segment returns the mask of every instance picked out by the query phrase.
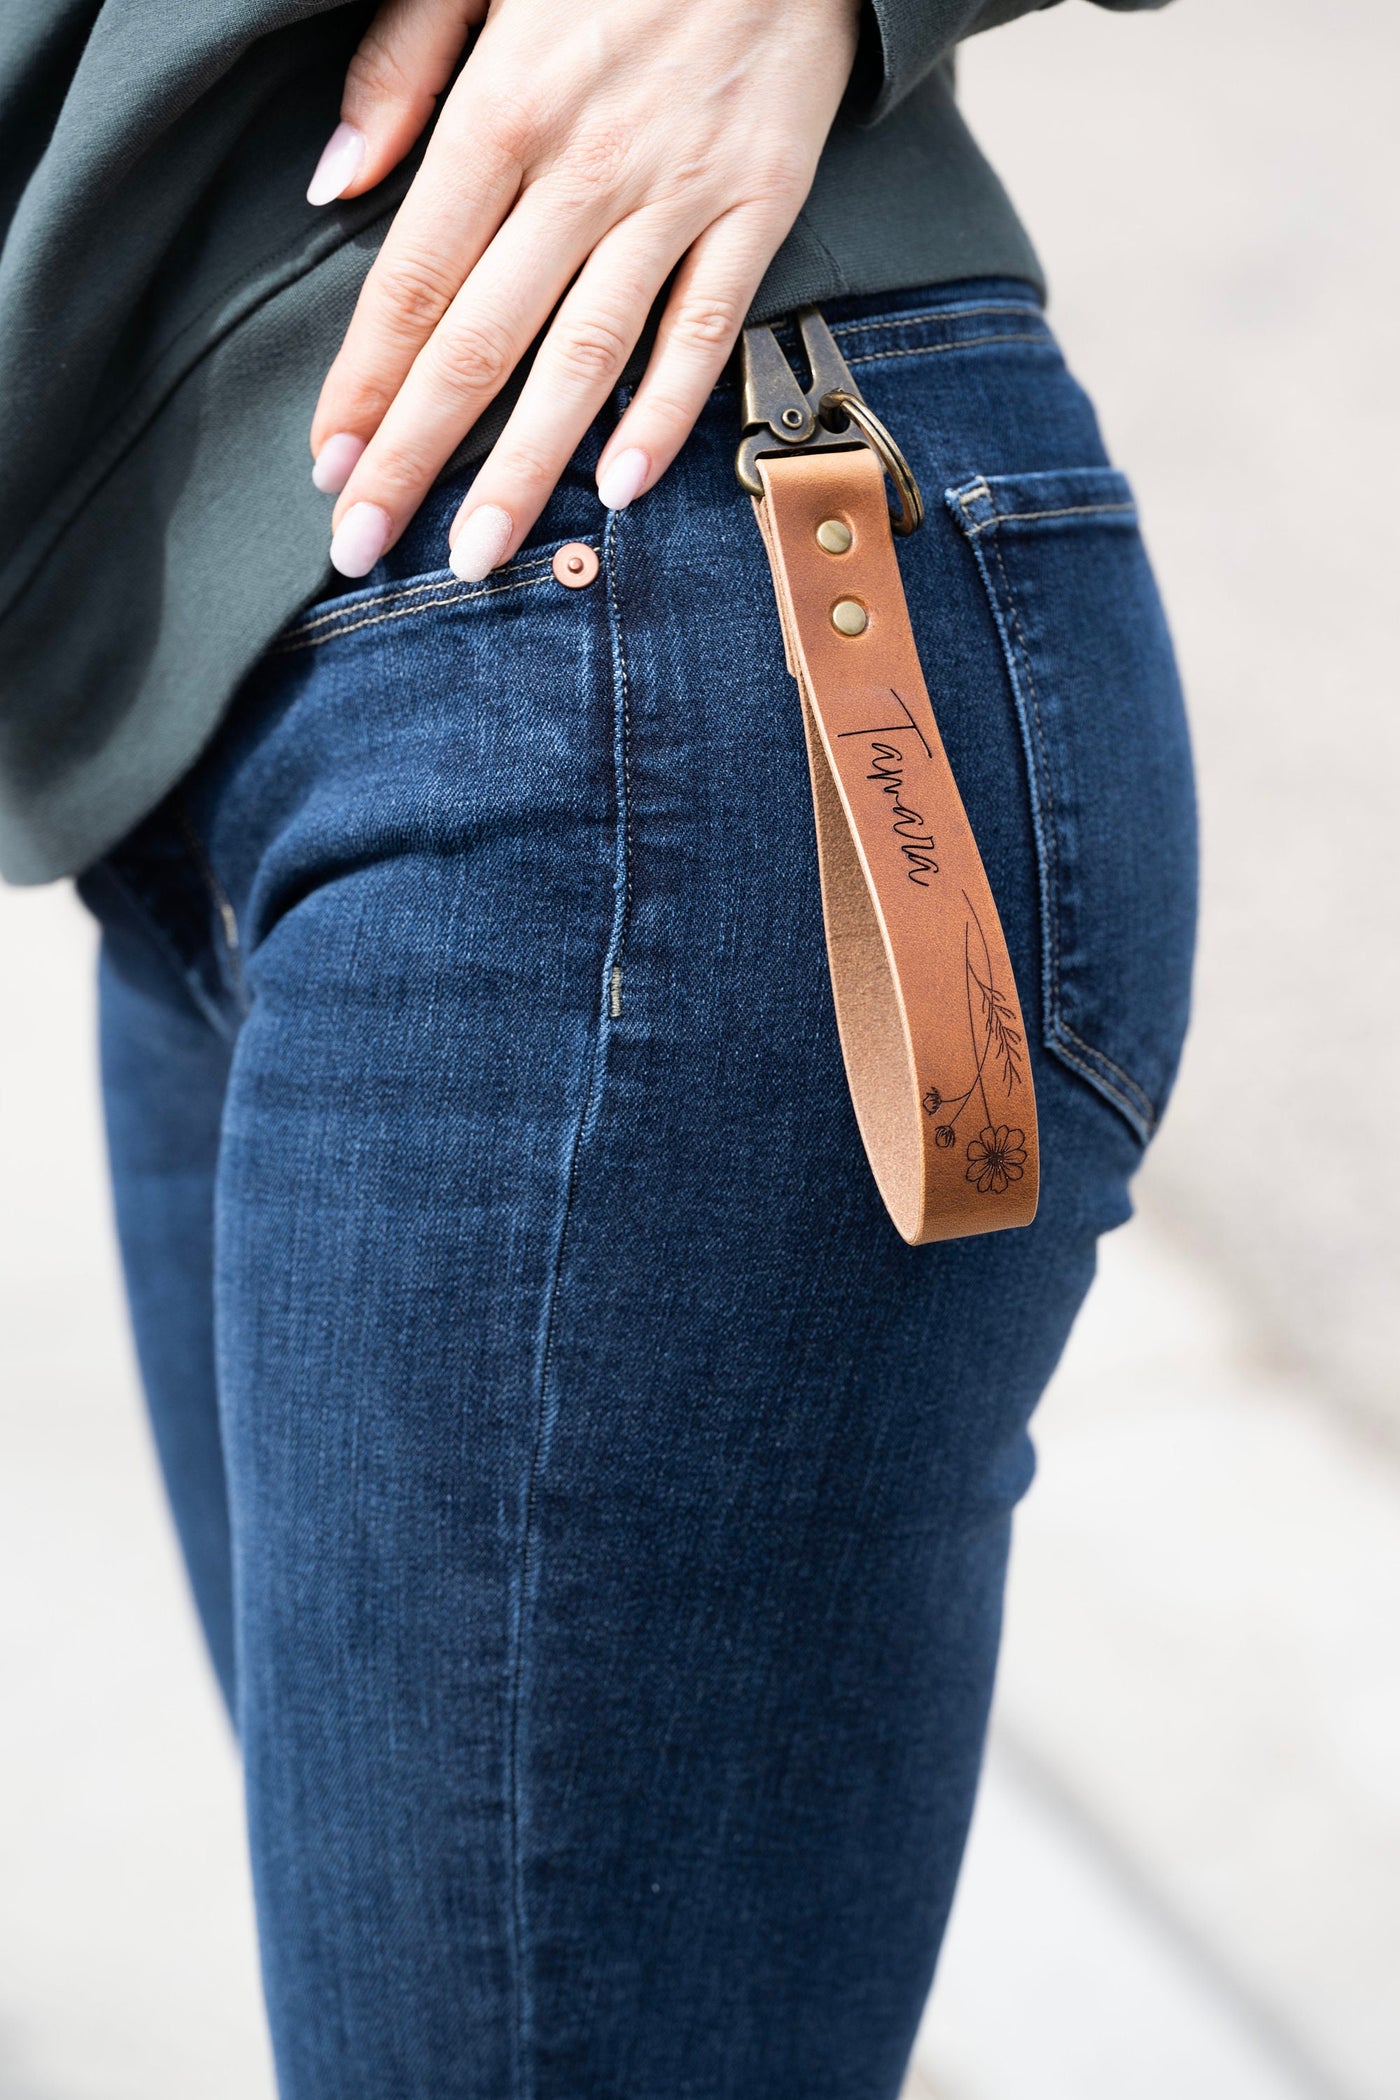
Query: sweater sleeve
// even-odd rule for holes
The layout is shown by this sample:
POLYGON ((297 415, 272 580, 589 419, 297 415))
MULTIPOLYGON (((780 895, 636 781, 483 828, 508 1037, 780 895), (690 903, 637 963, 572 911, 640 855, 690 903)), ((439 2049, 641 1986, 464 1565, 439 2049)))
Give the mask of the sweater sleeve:
MULTIPOLYGON (((864 0, 860 50, 852 86, 853 112, 864 125, 878 122, 965 38, 1049 6, 1060 4, 1060 0, 864 0)), ((1168 0, 1095 0, 1098 5, 1122 12, 1164 6, 1168 0)))

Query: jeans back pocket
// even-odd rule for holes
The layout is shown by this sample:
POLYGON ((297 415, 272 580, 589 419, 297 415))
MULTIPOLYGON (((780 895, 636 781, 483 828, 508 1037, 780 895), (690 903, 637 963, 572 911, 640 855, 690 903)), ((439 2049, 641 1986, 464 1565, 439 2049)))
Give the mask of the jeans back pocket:
POLYGON ((1045 1042, 1049 1048, 1119 1110, 1145 1144, 1156 1127, 1175 1074, 1189 1006, 1196 895, 1196 826, 1189 740, 1172 645, 1125 476, 1109 467, 976 478, 946 492, 946 500, 976 558, 1004 654, 1025 750, 1041 884, 1045 1042))

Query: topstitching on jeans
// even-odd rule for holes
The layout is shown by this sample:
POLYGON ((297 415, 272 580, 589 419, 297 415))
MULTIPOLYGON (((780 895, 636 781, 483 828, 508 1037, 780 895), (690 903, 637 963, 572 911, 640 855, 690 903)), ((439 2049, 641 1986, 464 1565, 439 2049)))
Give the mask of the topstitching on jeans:
POLYGON ((286 653, 298 649, 315 647, 370 626, 416 613, 497 596, 544 581, 551 570, 552 557, 526 562, 506 580, 482 588, 465 586, 451 574, 440 578, 418 579, 399 585, 386 586, 382 592, 349 606, 314 615, 281 635, 269 653, 286 653), (321 634, 313 631, 321 626, 327 630, 321 634), (433 591, 443 595, 429 597, 433 591))
MULTIPOLYGON (((1051 915, 1051 948, 1052 1026, 1057 1036, 1065 1038, 1115 1075, 1127 1097, 1123 1104, 1131 1110, 1133 1104, 1150 1131, 1156 1115, 1149 1097, 1122 1067, 1104 1053, 1081 1039, 1064 1018, 1062 993, 1058 882, 1052 882, 1051 915)), ((1015 599, 999 541, 992 541, 1016 638, 1016 650, 1022 664, 1036 728, 1036 737, 1041 753, 1044 798, 1049 821, 1046 827, 1048 839, 1055 839, 1051 782, 1039 694, 1015 599)), ((1100 1082, 1114 1092, 1113 1084, 1100 1072, 1100 1082)), ((1057 842, 1052 856, 1058 858, 1057 842)))
MULTIPOLYGON (((1044 521, 1072 517, 1087 517, 1116 514, 1136 518, 1136 504, 1131 502, 1072 506, 1032 511, 1000 513, 966 528, 970 536, 976 536, 1001 524, 1044 521)), ((960 498, 964 510, 978 496, 988 493, 983 485, 960 498)))
POLYGON ((1044 310, 1033 298, 971 298, 951 307, 923 307, 907 313, 901 309, 891 309, 885 313, 854 313, 839 321, 831 321, 831 335, 836 336, 862 336, 874 328, 935 328, 946 321, 975 321, 990 312, 1007 319, 1035 321, 1045 336, 1050 333, 1044 310))
POLYGON ((1045 333, 1050 333, 1041 308, 1032 301, 999 300, 937 306, 913 312, 895 310, 887 313, 848 318, 831 324, 831 332, 837 336, 877 329, 929 324, 991 314, 1032 317, 1040 322, 1045 333))
MULTIPOLYGON (((966 515, 970 504, 979 499, 993 500, 985 480, 980 480, 970 488, 946 492, 959 506, 974 555, 983 571, 1014 687, 1019 692, 1027 725, 1040 759, 1028 766, 1033 818, 1040 854, 1043 922, 1045 1026, 1060 1056, 1111 1098, 1146 1142, 1157 1123, 1157 1108, 1140 1084, 1113 1059, 1078 1035, 1063 1015, 1058 856, 1049 758, 1038 689, 1016 602, 999 539, 993 533, 985 540, 995 557, 1001 590, 991 585, 978 533, 1005 520, 996 515, 975 529, 966 515)), ((1132 504, 1075 507, 1085 515, 1134 509, 1132 504)), ((1066 510, 1013 514, 1019 518, 1077 514, 1066 510)))
POLYGON ((534 1572, 535 1525, 540 1472, 546 1456, 551 1422, 549 1396, 559 1294, 583 1146, 602 1094, 609 1027, 620 979, 620 961, 631 909, 631 835, 630 782, 631 689, 615 575, 617 534, 622 513, 612 512, 605 527, 602 551, 613 645, 616 806, 616 849, 620 864, 613 913, 600 973, 600 996, 588 1070, 572 1132, 563 1199, 547 1285, 535 1386, 535 1410, 522 1516, 518 1580, 510 1639, 510 1678, 507 1751, 507 1799, 511 1861, 511 1959, 514 1983, 516 2064, 512 2100, 534 2100, 535 2080, 532 2047, 533 2008, 528 1976, 524 1838, 525 1810, 521 1743, 530 1583, 534 1572))
POLYGON ((625 635, 616 581, 616 547, 618 512, 611 512, 605 531, 605 569, 612 628, 617 687, 617 721, 615 752, 618 803, 621 822, 618 849, 621 855, 622 903, 609 958, 609 1013, 616 1003, 620 1011, 621 968, 632 910, 632 857, 631 686, 625 635))
POLYGON ((1011 332, 1007 331, 956 339, 945 343, 917 345, 882 350, 848 356, 846 361, 849 366, 906 358, 923 357, 960 352, 999 343, 1047 343, 1050 339, 1047 332, 1011 332))

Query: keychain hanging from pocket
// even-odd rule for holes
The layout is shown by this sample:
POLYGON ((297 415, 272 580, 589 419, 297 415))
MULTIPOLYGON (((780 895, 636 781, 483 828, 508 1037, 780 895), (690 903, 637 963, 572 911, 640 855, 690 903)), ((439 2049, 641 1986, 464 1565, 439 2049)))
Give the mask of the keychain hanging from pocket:
POLYGON ((982 860, 940 739, 911 627, 892 536, 917 530, 924 512, 915 479, 888 432, 863 400, 819 311, 807 308, 796 317, 811 378, 803 391, 770 327, 750 327, 743 337, 743 433, 737 475, 751 498, 772 571, 788 666, 799 688, 812 785, 826 938, 838 1028, 858 1125, 879 1191, 900 1234, 912 1245, 1028 1224, 1036 1212, 1039 1168, 1036 1111, 1025 1028, 1011 964, 982 860), (901 506, 892 517, 884 490, 888 472, 901 506))

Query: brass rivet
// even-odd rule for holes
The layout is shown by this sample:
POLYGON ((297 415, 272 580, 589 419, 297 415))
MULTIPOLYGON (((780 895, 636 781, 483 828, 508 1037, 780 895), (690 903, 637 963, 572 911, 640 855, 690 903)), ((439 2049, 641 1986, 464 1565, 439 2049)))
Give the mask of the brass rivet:
POLYGON ((817 541, 824 551, 836 555, 844 554, 852 545, 853 536, 850 529, 843 521, 836 519, 826 519, 818 527, 816 533, 817 541))
POLYGON ((793 406, 782 410, 780 419, 785 428, 796 430, 801 428, 807 419, 804 413, 800 408, 793 406))
POLYGON ((832 623, 840 633, 851 638, 864 632, 869 623, 869 616, 864 606, 854 599, 841 599, 834 605, 831 615, 832 623))

